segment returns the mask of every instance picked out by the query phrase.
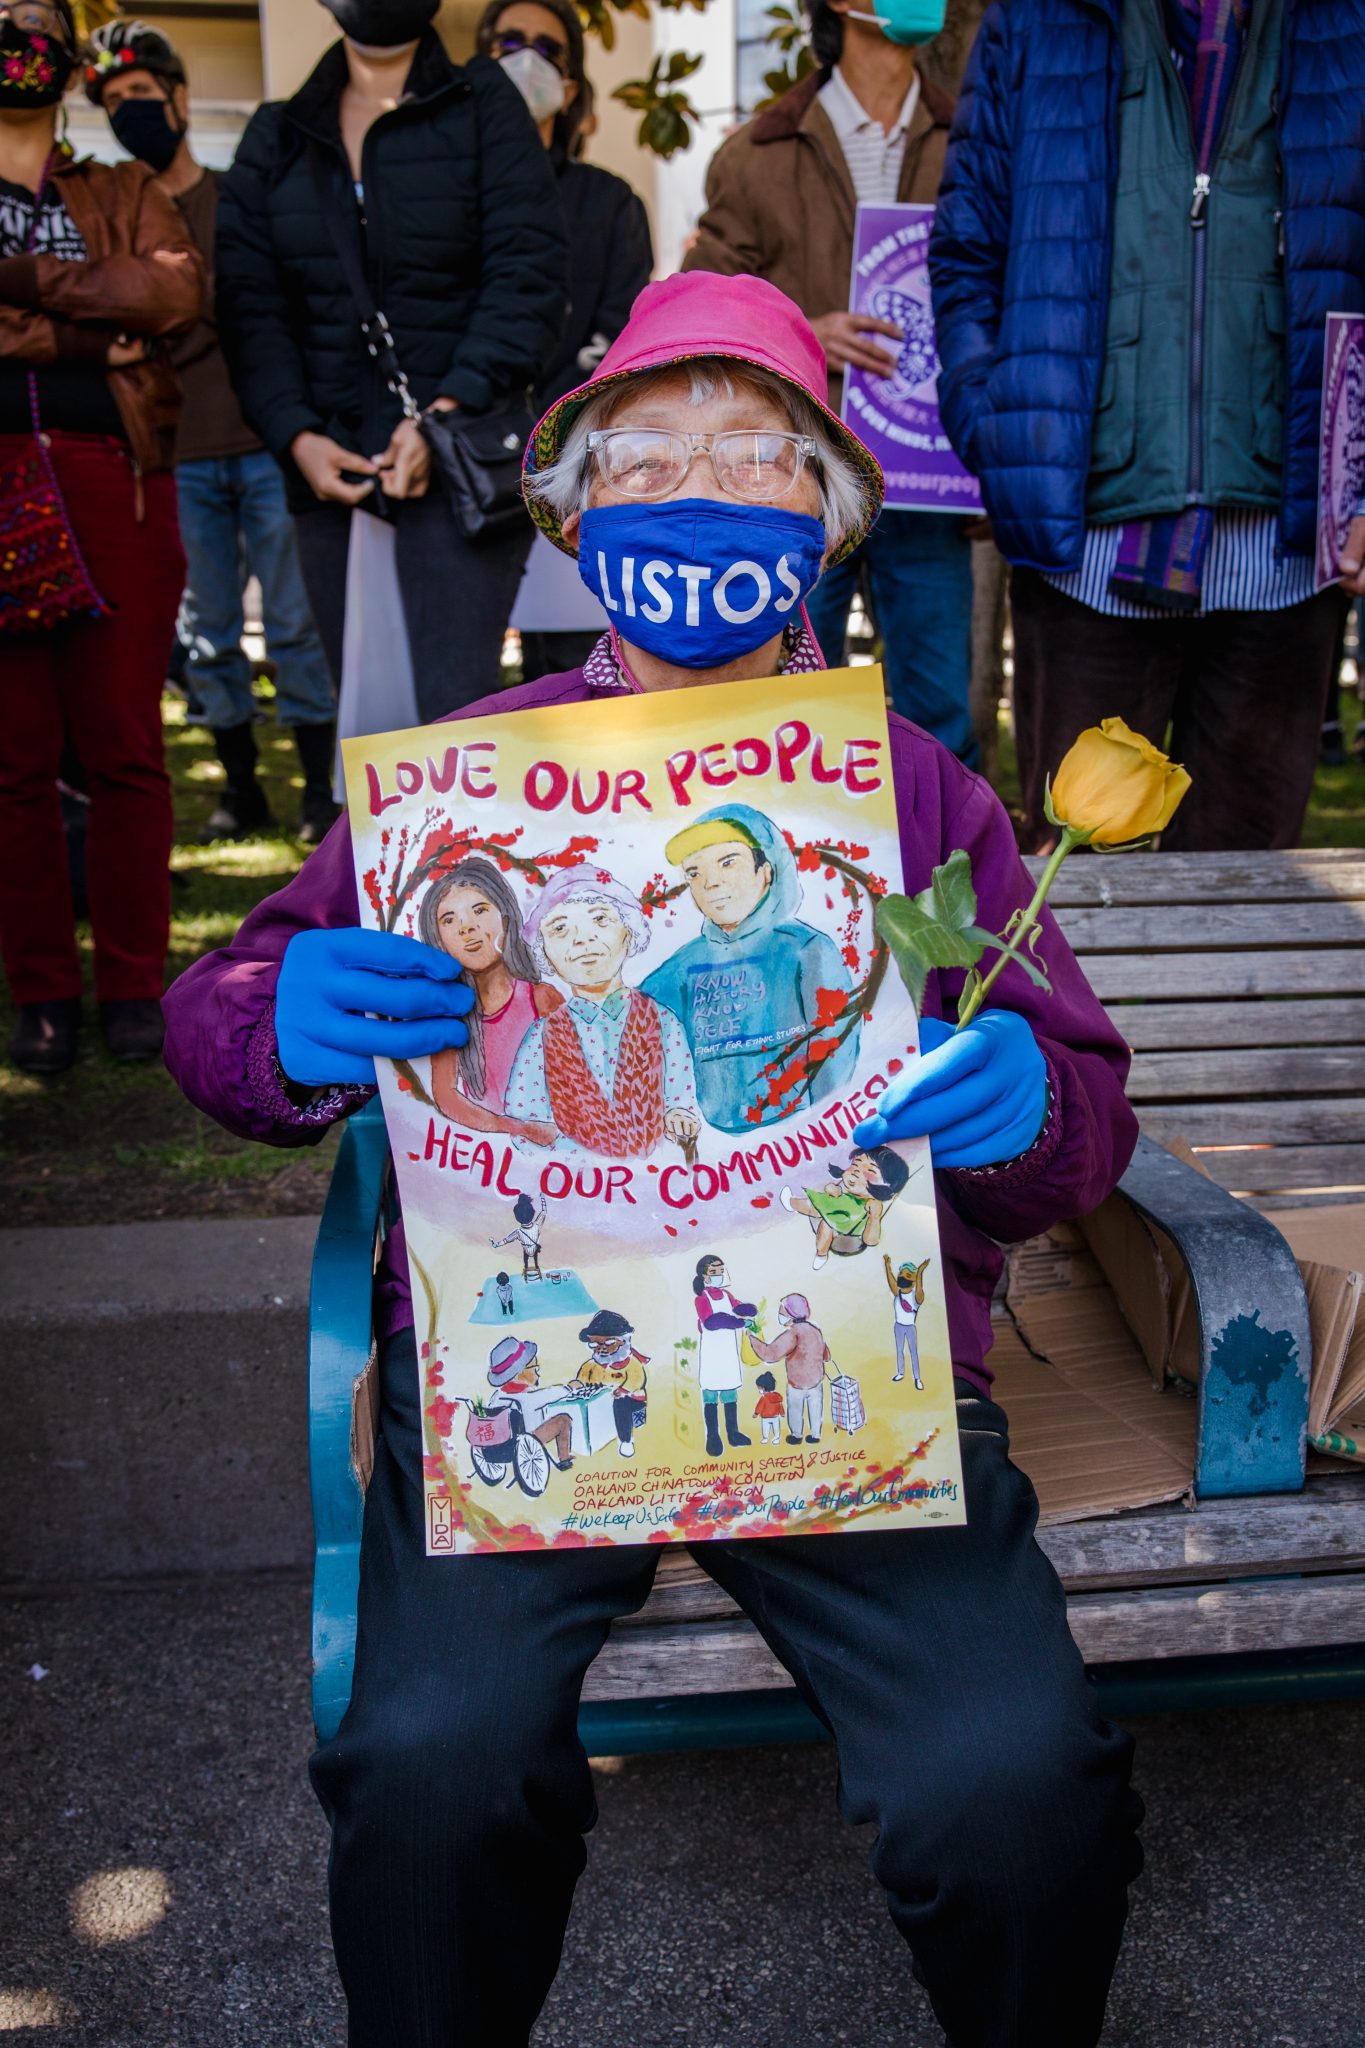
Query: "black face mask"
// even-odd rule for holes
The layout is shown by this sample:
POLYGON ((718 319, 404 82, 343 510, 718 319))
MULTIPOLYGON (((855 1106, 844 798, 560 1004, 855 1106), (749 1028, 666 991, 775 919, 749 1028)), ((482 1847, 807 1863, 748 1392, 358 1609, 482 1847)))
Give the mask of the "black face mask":
POLYGON ((439 0, 322 0, 344 34, 357 44, 377 49, 399 47, 417 40, 438 12, 439 0))
POLYGON ((7 15, 0 22, 0 108, 33 109, 56 105, 61 99, 76 64, 73 54, 59 38, 20 30, 7 15))
POLYGON ((173 127, 174 109, 168 101, 130 98, 121 103, 110 116, 110 126, 120 145, 158 174, 167 170, 174 159, 184 134, 183 128, 173 127))

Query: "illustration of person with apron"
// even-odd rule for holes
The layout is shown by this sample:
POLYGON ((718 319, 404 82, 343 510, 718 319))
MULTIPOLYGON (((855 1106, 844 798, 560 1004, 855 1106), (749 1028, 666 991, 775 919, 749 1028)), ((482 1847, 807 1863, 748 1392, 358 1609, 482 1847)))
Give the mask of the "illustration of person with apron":
POLYGON ((740 1338, 749 1321, 757 1314, 757 1304, 739 1301, 729 1290, 729 1277, 722 1257, 705 1254, 697 1263, 693 1285, 698 1317, 698 1368, 706 1430, 706 1450, 713 1458, 722 1455, 724 1449, 718 1427, 717 1404, 723 1402, 726 1439, 733 1448, 749 1447, 753 1440, 739 1430, 736 1405, 742 1378, 740 1338))

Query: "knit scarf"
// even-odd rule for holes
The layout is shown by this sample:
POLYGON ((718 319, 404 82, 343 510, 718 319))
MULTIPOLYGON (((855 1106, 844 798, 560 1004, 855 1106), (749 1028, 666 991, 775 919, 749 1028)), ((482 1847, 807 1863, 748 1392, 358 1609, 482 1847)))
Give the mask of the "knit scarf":
POLYGON ((656 1004, 637 990, 629 990, 627 1020, 619 1048, 611 1100, 607 1100, 589 1067, 568 1004, 553 1012, 545 1022, 544 1056, 552 1119, 560 1131, 590 1151, 612 1158, 643 1156, 652 1151, 663 1135, 663 1055, 661 1019, 656 1004))
MULTIPOLYGON (((1198 170, 1205 173, 1211 169, 1221 128, 1232 95, 1252 0, 1167 0, 1165 15, 1178 67, 1191 99, 1198 170)), ((1203 574, 1213 527, 1213 508, 1191 505, 1179 513, 1124 524, 1109 593, 1174 612, 1193 613, 1200 608, 1203 574)))

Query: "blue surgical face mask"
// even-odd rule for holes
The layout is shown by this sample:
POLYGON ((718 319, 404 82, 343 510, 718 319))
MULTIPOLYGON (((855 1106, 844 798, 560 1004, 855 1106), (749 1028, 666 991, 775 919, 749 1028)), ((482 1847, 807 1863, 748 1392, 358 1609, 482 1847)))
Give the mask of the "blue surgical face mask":
POLYGON ((880 0, 875 11, 848 10, 852 18, 875 23, 889 39, 901 45, 917 46, 929 41, 943 29, 946 13, 946 0, 880 0))
POLYGON ((700 670, 718 667, 763 645, 785 628, 821 575, 826 532, 820 519, 771 507, 742 506, 726 500, 684 499, 661 502, 590 507, 582 514, 578 555, 580 574, 624 639, 678 666, 700 670))

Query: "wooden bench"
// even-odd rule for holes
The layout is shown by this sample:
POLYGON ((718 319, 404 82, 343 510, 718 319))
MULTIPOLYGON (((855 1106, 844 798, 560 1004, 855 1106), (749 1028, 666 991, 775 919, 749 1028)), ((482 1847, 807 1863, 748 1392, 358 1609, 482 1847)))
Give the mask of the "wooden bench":
MULTIPOLYGON (((1188 1271, 1200 1339, 1192 1503, 1043 1528, 1039 1537, 1066 1585, 1074 1634, 1091 1665, 1365 1643, 1365 1476, 1349 1468, 1304 1482, 1310 1338, 1303 1282, 1287 1244, 1256 1206, 1362 1198, 1365 1181, 1365 855, 1324 853, 1076 858, 1067 865, 1053 899, 1062 927, 1135 1054, 1130 1091, 1145 1135, 1121 1189, 1133 1209, 1175 1243, 1188 1271), (1254 1402, 1238 1382, 1228 1345, 1251 1314, 1291 1336, 1289 1368, 1254 1402), (1170 1155, 1158 1140, 1188 1139, 1212 1180, 1170 1155)), ((352 1393, 370 1349, 370 1282, 388 1154, 376 1107, 351 1121, 322 1223, 315 1266, 311 1358, 313 1497, 318 1544, 314 1615, 315 1713, 321 1733, 335 1726, 349 1696, 361 1499, 352 1452, 352 1393)), ((749 1623, 682 1548, 662 1554, 655 1590, 639 1615, 615 1626, 584 1687, 588 1747, 617 1747, 625 1702, 661 1709, 640 1746, 679 1741, 677 1703, 704 1694, 790 1696, 791 1681, 749 1623)))

